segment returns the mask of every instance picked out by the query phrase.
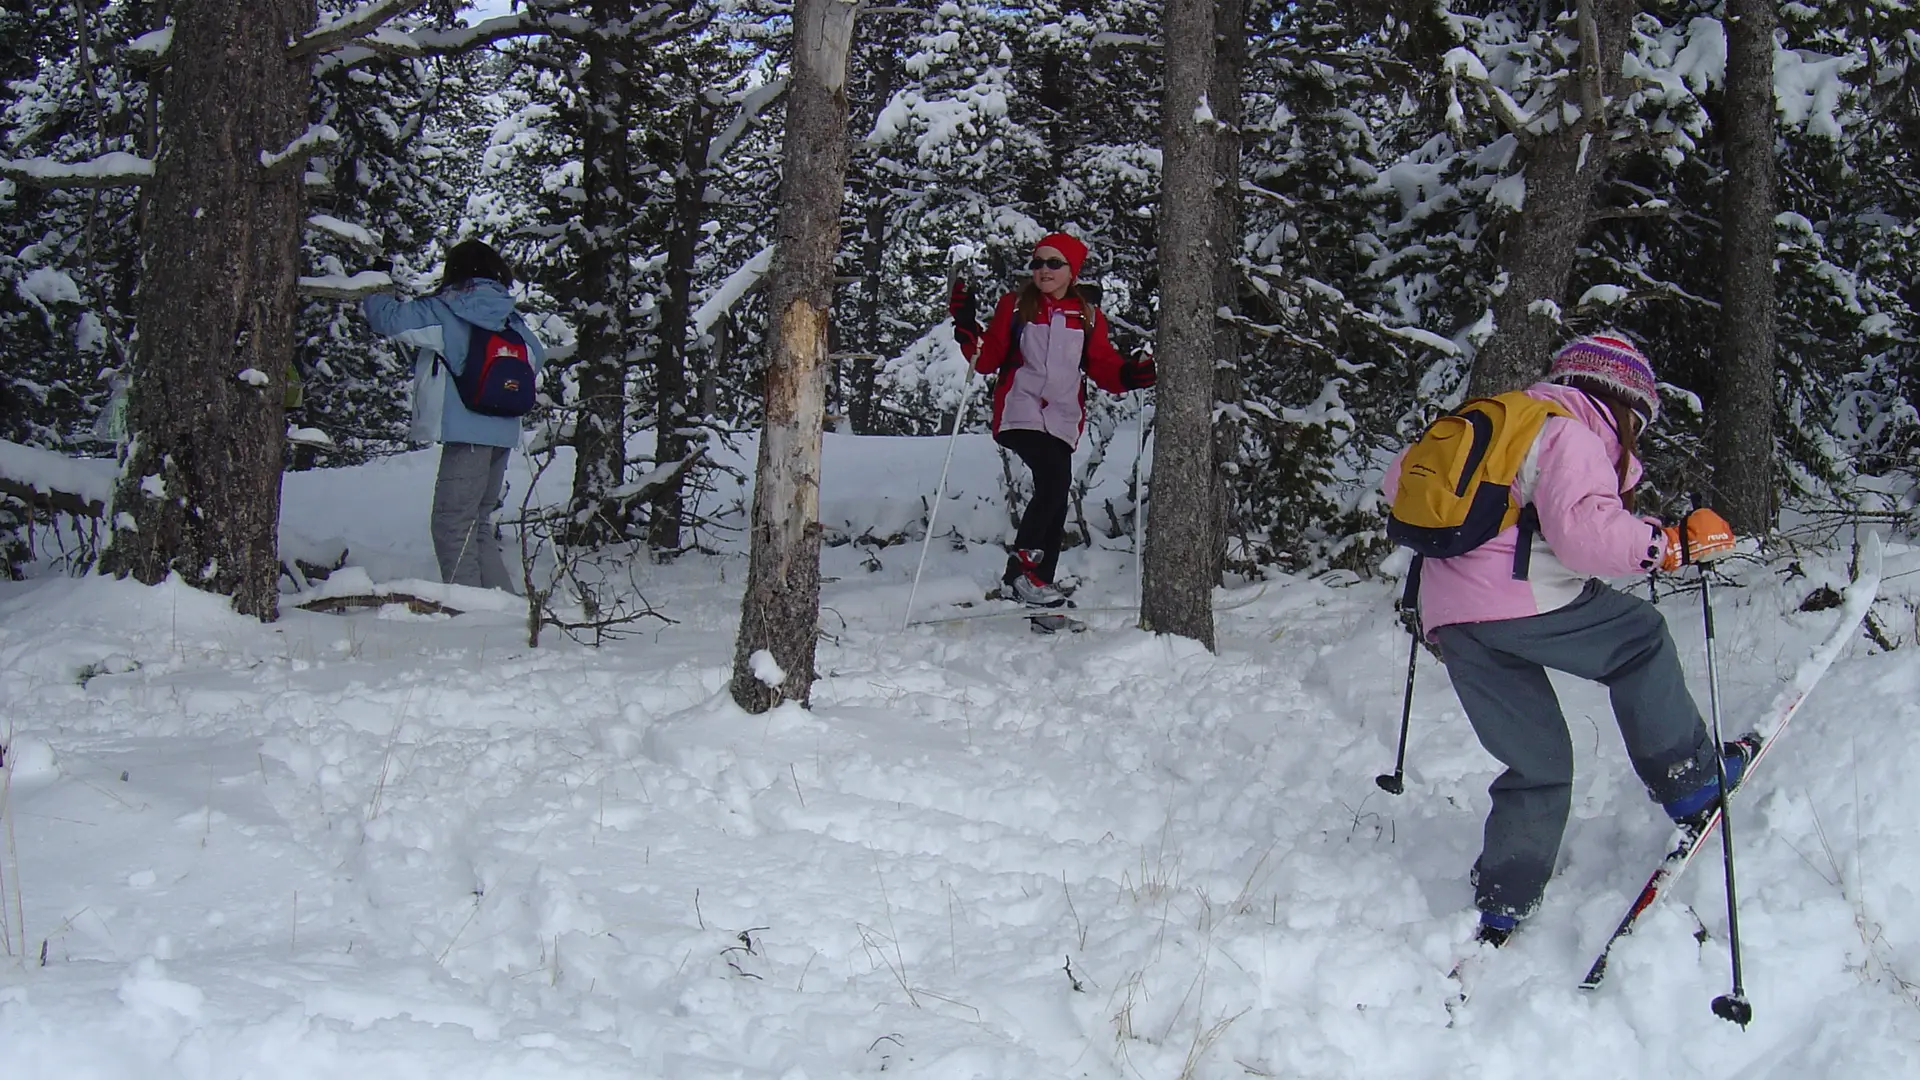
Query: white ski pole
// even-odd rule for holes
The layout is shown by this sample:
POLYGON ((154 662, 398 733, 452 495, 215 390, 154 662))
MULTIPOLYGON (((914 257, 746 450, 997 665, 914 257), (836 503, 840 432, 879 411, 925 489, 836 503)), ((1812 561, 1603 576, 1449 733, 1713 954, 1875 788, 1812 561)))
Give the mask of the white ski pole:
POLYGON ((922 549, 910 589, 908 603, 903 618, 903 629, 910 626, 918 585, 922 576, 929 548, 934 537, 938 511, 943 499, 958 433, 966 411, 974 372, 973 363, 968 360, 959 402, 957 406, 940 476, 929 512, 922 549))
POLYGON ((1141 463, 1146 450, 1147 430, 1146 399, 1143 392, 1140 397, 1136 415, 1138 443, 1133 469, 1133 483, 1135 506, 1135 521, 1134 525, 1136 606, 1144 612, 1143 541, 1143 525, 1145 513, 1145 493, 1141 483, 1141 463))

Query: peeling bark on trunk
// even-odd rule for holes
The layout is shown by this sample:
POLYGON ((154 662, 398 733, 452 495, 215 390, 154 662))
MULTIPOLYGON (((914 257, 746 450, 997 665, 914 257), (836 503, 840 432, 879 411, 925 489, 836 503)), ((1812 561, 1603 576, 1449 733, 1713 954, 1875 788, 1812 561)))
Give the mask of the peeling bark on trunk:
POLYGON ((1216 389, 1219 265, 1216 188, 1221 132, 1216 121, 1199 114, 1215 81, 1215 0, 1169 0, 1165 8, 1166 75, 1162 103, 1162 170, 1157 242, 1161 287, 1156 352, 1159 375, 1156 418, 1157 431, 1143 573, 1142 623, 1149 631, 1182 635, 1214 648, 1211 596, 1215 510, 1215 447, 1211 420, 1216 389))
POLYGON ((163 138, 142 246, 144 267, 128 415, 131 444, 114 499, 116 532, 104 566, 150 584, 176 573, 188 584, 230 596, 237 611, 266 620, 277 619, 277 537, 284 430, 282 402, 293 341, 295 294, 304 206, 300 169, 267 172, 260 154, 280 151, 306 129, 311 97, 311 63, 288 55, 287 43, 314 27, 314 0, 201 0, 177 12, 170 68, 164 77, 163 138))
POLYGON ((1716 390, 1712 404, 1713 503, 1741 533, 1765 535, 1774 527, 1775 396, 1775 107, 1773 83, 1775 12, 1773 0, 1727 0, 1728 55, 1723 116, 1719 119, 1728 170, 1722 212, 1724 275, 1720 333, 1715 358, 1716 390))
MULTIPOLYGON (((703 226, 708 219, 705 198, 709 176, 707 159, 714 125, 714 107, 698 93, 691 102, 679 174, 676 180, 673 231, 669 239, 666 272, 668 297, 660 318, 661 350, 656 368, 656 466, 684 459, 691 450, 691 438, 685 428, 691 410, 687 372, 687 341, 691 310, 693 266, 703 226)), ((669 558, 681 549, 681 520, 684 504, 682 483, 677 479, 652 501, 649 524, 649 546, 656 558, 669 558)))
POLYGON ((1637 0, 1581 0, 1583 45, 1577 86, 1569 91, 1569 101, 1583 109, 1579 121, 1544 134, 1522 134, 1526 196, 1521 210, 1506 220, 1498 256, 1507 284, 1493 304, 1495 332, 1477 354, 1469 389, 1472 395, 1490 395, 1526 386, 1545 371, 1551 354, 1566 334, 1556 314, 1564 304, 1577 248, 1589 232, 1593 197, 1607 171, 1612 147, 1605 99, 1616 93, 1630 20, 1638 10, 1637 0))
POLYGON ((594 0, 591 10, 596 30, 587 37, 586 122, 583 140, 582 188, 586 194, 580 221, 581 276, 579 349, 573 365, 579 398, 572 441, 576 454, 567 544, 590 548, 622 537, 630 513, 612 496, 626 479, 627 345, 625 339, 625 233, 632 216, 625 195, 630 176, 627 127, 630 70, 626 62, 628 43, 617 30, 632 19, 632 0, 594 0))
POLYGON ((770 328, 768 365, 764 375, 765 418, 757 467, 752 514, 750 566, 742 610, 731 691, 734 701, 750 712, 763 712, 785 700, 807 703, 812 685, 819 610, 819 484, 834 257, 838 244, 848 155, 846 73, 856 7, 844 0, 797 0, 794 16, 794 74, 787 115, 780 217, 769 291, 770 328), (756 673, 755 654, 766 651, 784 675, 775 686, 756 673))

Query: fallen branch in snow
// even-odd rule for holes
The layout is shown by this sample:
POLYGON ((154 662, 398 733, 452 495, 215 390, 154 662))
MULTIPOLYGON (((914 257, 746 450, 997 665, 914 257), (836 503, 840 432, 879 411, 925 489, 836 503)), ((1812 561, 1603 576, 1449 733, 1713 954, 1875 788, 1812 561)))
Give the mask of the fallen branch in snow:
POLYGON ((355 610, 383 607, 392 604, 402 604, 415 614, 441 614, 451 616, 463 614, 463 610, 453 608, 436 601, 410 594, 394 593, 360 594, 325 597, 297 604, 298 609, 331 614, 344 614, 355 610))
POLYGON ((60 162, 48 158, 0 159, 0 175, 17 182, 43 188, 96 188, 143 185, 152 181, 154 174, 154 162, 131 154, 115 151, 84 162, 60 162))
POLYGON ((317 583, 328 581, 332 574, 344 567, 348 554, 348 548, 342 543, 333 554, 320 556, 323 561, 288 554, 286 550, 286 538, 282 536, 281 575, 291 581, 297 591, 311 591, 317 583))
POLYGON ((92 567, 103 544, 107 502, 111 496, 113 462, 94 459, 71 458, 61 453, 0 440, 0 577, 17 577, 44 540, 59 547, 56 563, 64 563, 69 573, 84 573, 92 567))
POLYGON ((10 496, 36 509, 78 517, 99 519, 104 516, 105 508, 102 500, 94 500, 69 492, 39 487, 26 482, 0 477, 0 495, 10 496))
MULTIPOLYGON (((653 619, 670 626, 675 622, 648 602, 632 568, 648 560, 644 542, 628 542, 621 553, 567 544, 564 540, 575 524, 574 514, 565 508, 539 509, 532 502, 544 472, 555 463, 558 441, 547 441, 527 456, 534 469, 516 519, 500 523, 518 528, 529 648, 538 648, 543 628, 552 626, 577 642, 596 646, 627 633, 642 620, 653 619), (552 601, 563 588, 579 606, 578 618, 558 611, 552 601), (544 575, 535 574, 540 555, 552 551, 555 565, 544 575)), ((626 536, 635 511, 657 491, 679 477, 706 455, 702 448, 682 460, 665 465, 614 492, 621 519, 612 535, 626 536)), ((569 422, 559 418, 555 426, 565 428, 569 422)))

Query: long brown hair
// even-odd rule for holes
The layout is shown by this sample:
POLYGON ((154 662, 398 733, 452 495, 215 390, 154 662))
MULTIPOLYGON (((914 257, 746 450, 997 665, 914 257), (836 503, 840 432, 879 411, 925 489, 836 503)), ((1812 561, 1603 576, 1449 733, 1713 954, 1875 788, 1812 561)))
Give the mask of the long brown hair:
MULTIPOLYGON (((1016 307, 1017 316, 1022 324, 1030 324, 1037 320, 1042 300, 1042 293, 1030 276, 1020 289, 1016 307)), ((1076 280, 1069 288, 1069 294, 1079 300, 1082 306, 1085 325, 1090 331, 1094 323, 1096 307, 1076 280)))
POLYGON ((1610 387, 1572 373, 1557 380, 1562 384, 1581 391, 1604 407, 1620 445, 1620 451, 1616 466, 1619 495, 1627 510, 1634 510, 1634 493, 1628 486, 1629 467, 1636 454, 1638 438, 1642 432, 1642 418, 1638 412, 1610 387))

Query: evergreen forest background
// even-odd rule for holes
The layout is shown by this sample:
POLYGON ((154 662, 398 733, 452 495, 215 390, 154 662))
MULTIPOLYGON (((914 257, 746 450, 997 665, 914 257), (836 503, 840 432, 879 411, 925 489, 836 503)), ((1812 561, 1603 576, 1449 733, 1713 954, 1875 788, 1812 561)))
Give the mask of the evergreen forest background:
MULTIPOLYGON (((348 465, 405 449, 411 358, 376 337, 326 285, 391 258, 401 286, 426 290, 445 247, 469 234, 495 242, 521 270, 542 331, 556 346, 543 439, 576 445, 575 543, 643 542, 662 559, 695 544, 679 491, 633 481, 759 424, 767 315, 762 289, 777 215, 792 36, 789 6, 764 0, 636 5, 627 0, 526 0, 491 18, 457 1, 369 5, 320 0, 321 19, 395 6, 379 33, 318 54, 309 121, 332 133, 305 162, 306 220, 292 364, 302 388, 286 468, 348 465)), ((1555 192, 1525 181, 1538 142, 1580 118, 1583 30, 1615 0, 1498 3, 1487 0, 1252 0, 1243 10, 1236 123, 1237 201, 1226 303, 1237 377, 1220 385, 1228 566, 1367 567, 1384 551, 1372 481, 1383 458, 1466 394, 1512 270, 1503 239, 1555 192)), ((964 382, 944 324, 949 280, 962 274, 986 300, 1020 279, 1032 241, 1055 228, 1078 233, 1124 352, 1151 346, 1158 319, 1163 66, 1160 4, 1128 0, 944 2, 870 6, 859 14, 845 90, 851 148, 835 266, 827 397, 829 429, 872 435, 945 435, 964 382)), ((1916 470, 1916 221, 1920 219, 1920 25, 1894 0, 1769 4, 1774 29, 1771 396, 1777 421, 1746 457, 1769 463, 1773 503, 1804 521, 1863 511, 1904 513, 1916 470)), ((168 54, 168 0, 18 0, 0 12, 0 440, 76 456, 112 456, 120 442, 110 406, 137 347, 137 296, 171 268, 141 263, 151 186, 50 182, 33 164, 153 159, 164 127, 156 85, 168 54)), ((1602 126, 1588 118, 1581 155, 1606 147, 1563 294, 1528 307, 1560 336, 1614 327, 1642 342, 1664 380, 1666 416, 1646 449, 1655 510, 1714 484, 1713 426, 1725 413, 1723 222, 1730 198, 1727 4, 1630 3, 1602 126)), ((1090 437, 1101 441, 1134 403, 1101 400, 1090 437)), ((0 500, 0 530, 21 525, 27 508, 0 500)), ((976 385, 964 423, 983 427, 986 404, 976 385)))

